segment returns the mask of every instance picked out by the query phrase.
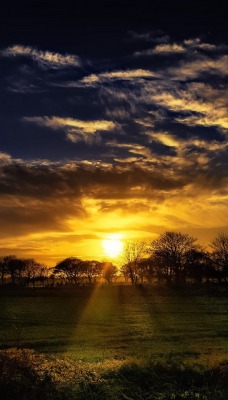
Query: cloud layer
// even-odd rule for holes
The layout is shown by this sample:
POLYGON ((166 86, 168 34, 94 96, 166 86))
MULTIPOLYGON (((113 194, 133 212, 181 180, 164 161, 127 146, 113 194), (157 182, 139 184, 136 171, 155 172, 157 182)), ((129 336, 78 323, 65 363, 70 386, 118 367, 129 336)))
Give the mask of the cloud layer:
POLYGON ((3 252, 14 247, 20 252, 39 254, 39 247, 51 261, 63 254, 83 256, 90 245, 92 251, 91 257, 99 256, 99 242, 107 233, 122 231, 126 237, 150 238, 165 229, 188 230, 203 239, 228 226, 227 201, 228 161, 227 130, 228 126, 227 109, 228 105, 227 78, 227 45, 199 37, 174 38, 162 31, 135 32, 127 32, 124 41, 127 50, 125 55, 83 61, 77 55, 52 51, 25 45, 12 45, 1 50, 1 85, 4 98, 2 104, 0 154, 1 203, 0 216, 4 229, 1 234, 0 241, 3 252), (25 241, 30 245, 25 248, 25 241))

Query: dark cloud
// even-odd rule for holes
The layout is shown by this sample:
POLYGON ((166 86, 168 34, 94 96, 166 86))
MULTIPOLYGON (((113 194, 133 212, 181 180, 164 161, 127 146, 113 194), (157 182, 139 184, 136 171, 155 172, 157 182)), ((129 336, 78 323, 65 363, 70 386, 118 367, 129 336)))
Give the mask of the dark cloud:
POLYGON ((71 201, 63 198, 59 199, 53 198, 50 196, 48 200, 37 200, 29 198, 25 195, 16 197, 12 196, 1 196, 0 220, 5 229, 1 231, 0 237, 3 238, 11 236, 14 237, 22 236, 26 234, 34 231, 37 233, 48 231, 62 232, 67 231, 66 219, 72 217, 83 219, 86 215, 86 213, 79 201, 75 201, 73 205, 71 201))
MULTIPOLYGON (((159 197, 159 191, 170 191, 183 188, 187 185, 192 184, 199 184, 200 181, 203 189, 214 186, 215 189, 222 185, 224 180, 227 176, 227 168, 221 174, 221 168, 214 168, 213 164, 217 156, 216 149, 213 155, 213 161, 209 158, 203 169, 197 157, 203 155, 207 156, 204 151, 196 153, 194 147, 188 154, 188 159, 179 157, 180 159, 171 161, 170 156, 166 154, 158 159, 152 160, 148 165, 141 157, 138 164, 132 164, 124 163, 120 165, 115 165, 99 162, 94 164, 88 161, 80 162, 69 162, 66 164, 47 163, 40 166, 39 161, 28 164, 6 159, 6 154, 3 158, 4 163, 1 168, 1 185, 0 190, 1 196, 9 196, 9 198, 30 199, 36 199, 38 208, 40 203, 48 201, 55 203, 67 200, 79 202, 83 196, 91 196, 95 198, 123 198, 148 197, 157 191, 159 197)), ((130 144, 124 146, 134 154, 142 154, 145 149, 141 146, 130 144)))
POLYGON ((1 194, 15 195, 40 199, 45 199, 53 196, 56 198, 61 196, 71 198, 79 197, 83 194, 94 194, 98 191, 106 193, 112 197, 112 192, 118 192, 120 197, 129 191, 133 187, 139 185, 144 185, 154 189, 167 190, 184 185, 183 177, 175 177, 172 179, 167 175, 168 171, 159 171, 133 166, 124 165, 122 166, 115 166, 104 164, 100 164, 94 166, 90 163, 68 164, 64 166, 28 166, 12 163, 14 164, 4 166, 1 170, 1 194))

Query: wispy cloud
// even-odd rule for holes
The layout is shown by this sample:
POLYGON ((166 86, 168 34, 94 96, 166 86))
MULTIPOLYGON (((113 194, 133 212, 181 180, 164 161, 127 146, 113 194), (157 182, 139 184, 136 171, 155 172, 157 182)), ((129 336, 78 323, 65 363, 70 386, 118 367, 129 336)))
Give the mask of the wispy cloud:
POLYGON ((13 45, 1 51, 1 56, 6 57, 12 57, 23 56, 28 57, 32 59, 39 64, 42 68, 53 68, 58 69, 56 68, 74 67, 78 67, 82 64, 78 56, 67 54, 62 54, 54 52, 37 50, 39 49, 33 47, 20 45, 13 45))
POLYGON ((186 52, 186 49, 183 45, 175 43, 170 44, 166 43, 168 44, 160 44, 156 46, 152 49, 145 50, 141 51, 138 51, 134 53, 135 56, 148 55, 163 54, 165 55, 171 53, 182 53, 186 52))
POLYGON ((193 79, 201 76, 206 73, 209 74, 224 76, 228 75, 228 67, 227 69, 228 61, 228 55, 223 55, 213 59, 206 56, 202 56, 192 61, 183 61, 177 66, 173 67, 169 67, 167 71, 171 78, 177 80, 182 80, 193 79))
POLYGON ((215 151, 219 151, 228 148, 228 143, 225 141, 212 140, 208 141, 194 137, 188 139, 184 138, 181 138, 176 135, 172 135, 167 132, 148 132, 147 135, 150 141, 157 141, 165 145, 165 146, 172 147, 176 148, 179 155, 179 157, 184 156, 183 152, 187 150, 192 147, 195 147, 202 150, 210 151, 214 152, 215 151))
POLYGON ((135 51, 134 56, 140 56, 159 55, 163 55, 165 56, 171 54, 189 54, 193 53, 197 51, 200 52, 200 50, 208 52, 216 52, 220 51, 221 52, 227 49, 227 46, 222 44, 218 45, 202 42, 200 38, 187 39, 183 41, 179 42, 170 42, 169 37, 165 40, 160 42, 152 48, 144 50, 135 51))
POLYGON ((143 32, 141 33, 133 31, 129 31, 128 34, 128 39, 134 41, 142 41, 158 43, 163 43, 169 41, 170 38, 169 35, 164 34, 164 32, 160 30, 155 30, 153 31, 143 32))
POLYGON ((125 81, 133 80, 141 78, 156 78, 160 75, 152 71, 143 69, 132 69, 130 70, 120 70, 108 72, 106 72, 98 74, 92 74, 87 76, 83 78, 80 82, 86 84, 90 84, 92 85, 100 81, 109 80, 127 80, 125 81))
POLYGON ((34 123, 40 126, 45 126, 54 129, 63 129, 66 133, 69 140, 73 142, 82 141, 90 142, 95 140, 94 135, 95 134, 102 131, 109 131, 115 128, 116 124, 112 121, 100 120, 86 121, 70 118, 65 118, 54 116, 50 117, 46 116, 39 117, 35 116, 33 117, 22 117, 24 122, 34 123))
POLYGON ((147 135, 148 136, 150 140, 148 141, 154 140, 159 142, 169 147, 176 147, 180 146, 181 141, 176 137, 175 136, 170 134, 167 132, 148 132, 147 135))
POLYGON ((228 127, 228 119, 227 115, 228 97, 225 89, 215 89, 208 85, 201 83, 192 83, 187 86, 187 90, 176 89, 175 91, 163 91, 160 93, 152 95, 152 99, 158 104, 170 110, 180 112, 186 111, 193 113, 189 115, 175 117, 177 121, 190 125, 216 126, 227 129, 228 127))
POLYGON ((151 31, 139 33, 140 32, 129 31, 128 36, 129 40, 136 42, 149 42, 157 46, 152 49, 142 51, 137 54, 144 54, 181 52, 186 51, 191 48, 194 49, 210 51, 219 51, 227 49, 227 46, 223 44, 214 44, 202 41, 202 38, 198 37, 191 38, 183 40, 178 43, 171 43, 171 39, 170 36, 159 30, 155 31, 151 31))
MULTIPOLYGON (((184 40, 183 44, 187 47, 193 48, 196 49, 215 50, 217 49, 217 46, 213 44, 201 42, 200 38, 195 38, 191 39, 188 39, 184 40)), ((220 46, 219 48, 221 48, 220 46)))
MULTIPOLYGON (((125 149, 130 153, 146 158, 151 158, 151 152, 149 148, 143 145, 141 145, 137 143, 119 143, 115 141, 111 141, 106 143, 106 145, 110 147, 122 149, 122 150, 125 149)), ((119 162, 119 159, 118 160, 119 162)))
POLYGON ((154 53, 181 53, 187 50, 181 45, 176 43, 171 43, 173 44, 165 44, 157 45, 153 50, 154 53))

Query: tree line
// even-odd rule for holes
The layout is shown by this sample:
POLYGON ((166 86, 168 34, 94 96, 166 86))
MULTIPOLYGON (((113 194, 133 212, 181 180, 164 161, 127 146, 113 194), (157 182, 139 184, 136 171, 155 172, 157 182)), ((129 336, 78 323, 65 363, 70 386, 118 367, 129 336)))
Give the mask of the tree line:
POLYGON ((48 268, 44 265, 31 258, 19 258, 9 255, 0 258, 0 281, 2 286, 9 284, 13 286, 27 287, 30 286, 61 286, 65 285, 72 286, 83 284, 92 284, 99 281, 111 284, 114 280, 124 281, 133 284, 145 284, 162 283, 180 285, 190 282, 200 284, 207 282, 228 282, 228 235, 222 233, 218 234, 210 244, 210 251, 206 251, 197 241, 197 239, 189 235, 178 232, 167 231, 154 240, 149 243, 142 241, 126 241, 121 257, 121 267, 117 268, 111 261, 101 262, 94 260, 85 260, 75 257, 69 257, 59 262, 52 268, 48 268))
POLYGON ((107 283, 111 283, 119 269, 110 262, 101 262, 94 260, 85 261, 75 257, 69 257, 57 263, 55 267, 49 268, 43 264, 39 263, 32 258, 18 258, 11 254, 10 256, 0 257, 0 280, 2 286, 6 285, 25 287, 34 286, 50 286, 77 285, 85 283, 91 284, 96 282, 98 278, 103 278, 107 283))
POLYGON ((228 235, 221 233, 210 243, 211 252, 206 251, 201 245, 197 243, 197 239, 189 235, 178 232, 172 232, 168 231, 160 235, 158 239, 153 240, 149 245, 143 242, 130 242, 126 244, 124 251, 124 257, 127 262, 122 266, 121 270, 124 275, 129 277, 132 284, 146 282, 151 283, 155 281, 159 283, 164 282, 168 284, 172 283, 178 285, 184 284, 188 282, 194 282, 200 284, 204 282, 216 281, 220 283, 228 281, 228 235), (149 256, 144 257, 145 253, 149 256))

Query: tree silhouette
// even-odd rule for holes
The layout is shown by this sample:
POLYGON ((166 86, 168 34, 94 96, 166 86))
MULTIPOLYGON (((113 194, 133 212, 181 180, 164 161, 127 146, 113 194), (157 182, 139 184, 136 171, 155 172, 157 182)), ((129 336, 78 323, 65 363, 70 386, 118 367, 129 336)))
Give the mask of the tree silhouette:
POLYGON ((165 280, 166 284, 170 284, 173 278, 174 274, 173 270, 172 269, 167 261, 167 253, 162 250, 157 251, 159 250, 153 252, 151 256, 147 259, 147 278, 150 283, 151 283, 153 278, 157 278, 158 282, 160 283, 165 280))
POLYGON ((79 282, 79 278, 82 274, 84 270, 83 262, 81 259, 73 257, 69 257, 61 261, 55 266, 54 273, 58 274, 64 278, 70 283, 78 284, 79 282))
POLYGON ((5 284, 4 283, 4 279, 7 274, 7 270, 5 260, 4 261, 5 257, 0 257, 0 273, 1 285, 5 284))
POLYGON ((102 275, 102 263, 99 262, 94 260, 90 260, 88 261, 84 261, 82 267, 82 275, 85 275, 88 279, 89 284, 91 284, 92 283, 92 279, 102 275))
POLYGON ((130 279, 132 284, 136 284, 138 280, 139 276, 138 266, 140 261, 146 253, 147 249, 147 244, 143 241, 127 241, 124 246, 123 253, 122 251, 123 256, 122 256, 124 263, 124 264, 121 269, 122 274, 130 279))
POLYGON ((7 273, 10 276, 12 285, 15 285, 16 278, 18 274, 18 261, 17 257, 13 255, 8 255, 10 256, 6 256, 2 259, 4 259, 5 266, 7 273))
POLYGON ((215 270, 218 272, 220 281, 223 278, 227 279, 228 277, 228 237, 225 233, 221 233, 216 237, 215 237, 213 241, 210 244, 211 248, 213 249, 212 254, 212 262, 215 270))
POLYGON ((24 265, 23 275, 26 287, 27 286, 28 286, 31 281, 34 281, 34 279, 37 275, 37 268, 39 265, 35 260, 31 258, 26 258, 28 259, 23 259, 24 265))
POLYGON ((46 266, 37 262, 34 259, 30 258, 25 258, 27 259, 22 259, 23 265, 24 263, 23 273, 22 275, 26 285, 29 285, 31 282, 34 287, 37 281, 44 285, 44 283, 48 278, 48 270, 46 266))
POLYGON ((187 254, 187 268, 186 273, 189 278, 194 280, 197 284, 202 284, 204 278, 207 278, 208 276, 210 261, 210 255, 201 249, 197 250, 195 249, 191 249, 187 254))
POLYGON ((106 281, 107 283, 111 284, 114 277, 117 273, 118 270, 117 267, 110 262, 103 262, 102 264, 102 268, 103 274, 102 272, 103 277, 106 281))
POLYGON ((174 282, 179 285, 180 283, 184 283, 186 280, 186 275, 190 254, 194 251, 199 251, 200 246, 195 243, 197 239, 192 237, 187 234, 183 234, 179 232, 172 232, 168 231, 162 234, 161 234, 159 238, 151 242, 151 251, 152 255, 158 260, 161 267, 165 272, 166 276, 171 281, 174 277, 174 282))

